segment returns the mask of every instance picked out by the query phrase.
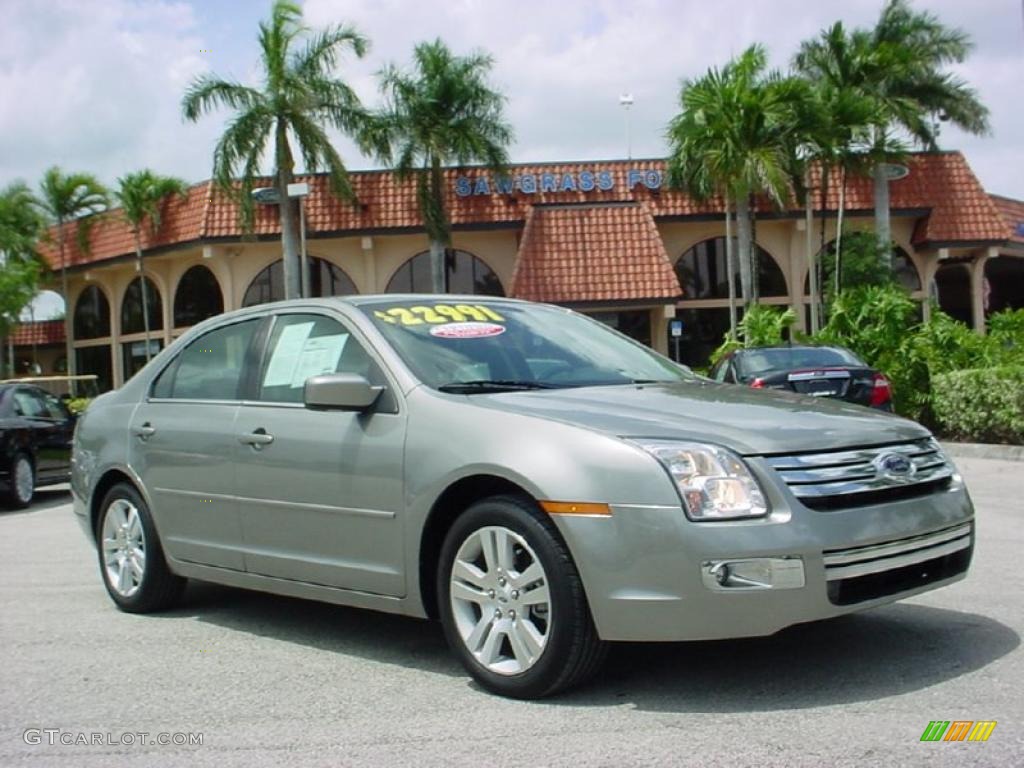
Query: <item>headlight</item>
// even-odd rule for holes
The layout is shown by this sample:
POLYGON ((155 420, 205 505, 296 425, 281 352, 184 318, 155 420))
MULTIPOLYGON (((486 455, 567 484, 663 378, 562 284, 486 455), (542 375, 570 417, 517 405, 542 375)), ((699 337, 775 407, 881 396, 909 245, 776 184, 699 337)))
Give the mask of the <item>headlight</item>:
POLYGON ((659 460, 675 481, 688 517, 696 521, 719 520, 760 517, 768 513, 768 505, 760 487, 739 456, 726 449, 714 445, 655 440, 637 440, 633 442, 659 460))

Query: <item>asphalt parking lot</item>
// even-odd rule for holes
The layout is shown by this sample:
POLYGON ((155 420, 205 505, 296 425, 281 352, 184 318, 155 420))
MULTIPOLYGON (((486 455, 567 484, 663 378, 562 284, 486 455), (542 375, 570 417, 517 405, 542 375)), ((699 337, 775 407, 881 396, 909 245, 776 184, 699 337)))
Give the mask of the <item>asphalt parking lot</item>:
POLYGON ((1019 642, 1024 629, 1024 463, 959 458, 978 510, 979 534, 974 566, 966 582, 874 612, 789 629, 773 637, 731 642, 618 646, 598 681, 584 689, 541 703, 510 701, 487 695, 471 683, 446 648, 439 626, 431 623, 206 585, 191 584, 180 609, 158 616, 131 616, 117 612, 101 586, 94 555, 73 519, 65 491, 45 491, 27 512, 0 512, 0 765, 110 766, 115 765, 227 766, 384 765, 564 766, 1021 765, 1024 754, 1024 663, 1019 642), (921 743, 920 736, 930 720, 995 720, 999 723, 986 743, 921 743), (142 745, 160 734, 202 733, 202 745, 142 745), (60 744, 81 734, 100 734, 102 745, 60 744), (133 744, 105 743, 142 732, 133 744))

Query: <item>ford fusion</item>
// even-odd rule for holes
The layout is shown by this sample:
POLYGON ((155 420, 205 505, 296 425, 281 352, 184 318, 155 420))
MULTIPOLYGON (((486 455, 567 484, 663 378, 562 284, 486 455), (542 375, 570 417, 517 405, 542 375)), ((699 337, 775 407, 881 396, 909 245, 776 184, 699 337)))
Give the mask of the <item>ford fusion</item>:
POLYGON ((536 699, 578 684, 596 671, 612 641, 673 641, 764 636, 791 625, 877 606, 957 581, 966 574, 974 544, 973 509, 960 475, 927 430, 912 422, 866 407, 789 392, 741 388, 703 378, 583 315, 562 308, 483 296, 392 295, 306 300, 265 305, 222 315, 190 329, 122 388, 98 398, 78 423, 71 466, 75 513, 97 549, 103 584, 117 607, 129 612, 154 612, 174 604, 188 578, 438 620, 454 653, 480 685, 502 695, 536 699))

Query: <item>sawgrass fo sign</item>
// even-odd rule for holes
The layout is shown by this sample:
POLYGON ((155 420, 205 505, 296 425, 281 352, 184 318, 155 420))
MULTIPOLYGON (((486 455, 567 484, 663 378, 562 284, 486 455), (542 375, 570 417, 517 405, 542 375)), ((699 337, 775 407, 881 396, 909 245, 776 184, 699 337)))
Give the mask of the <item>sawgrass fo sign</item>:
MULTIPOLYGON (((485 195, 521 193, 525 194, 575 192, 610 191, 616 187, 618 174, 611 170, 598 168, 576 172, 554 172, 530 173, 493 177, 485 175, 455 177, 454 187, 456 194, 461 197, 485 195)), ((630 190, 639 185, 651 190, 661 189, 663 182, 663 174, 660 170, 631 168, 625 174, 626 188, 630 190)))

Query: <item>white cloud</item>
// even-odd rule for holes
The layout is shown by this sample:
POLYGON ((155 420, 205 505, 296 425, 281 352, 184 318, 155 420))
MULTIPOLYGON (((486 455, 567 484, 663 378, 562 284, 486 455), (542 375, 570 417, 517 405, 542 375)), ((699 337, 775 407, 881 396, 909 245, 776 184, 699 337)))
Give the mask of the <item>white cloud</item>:
MULTIPOLYGON (((600 159, 626 155, 625 118, 617 97, 627 90, 636 96, 631 114, 633 156, 662 156, 664 123, 675 113, 680 79, 698 75, 758 41, 767 45, 774 65, 785 66, 799 42, 839 18, 850 24, 872 24, 882 0, 808 3, 804 0, 597 0, 305 0, 306 19, 313 26, 341 22, 355 23, 374 44, 366 60, 343 62, 341 72, 369 103, 377 101, 374 73, 385 61, 407 62, 415 42, 441 36, 459 53, 480 47, 495 55, 494 81, 509 97, 508 114, 518 137, 512 156, 517 160, 600 159)), ((249 0, 203 0, 191 4, 161 0, 51 0, 45 3, 5 0, 5 23, 0 28, 0 182, 20 175, 33 182, 48 164, 93 171, 108 179, 146 165, 193 180, 208 178, 214 141, 223 126, 223 115, 183 125, 179 105, 184 86, 207 65, 222 75, 238 74, 248 81, 258 76, 255 13, 265 14, 270 2, 255 5, 249 0), (198 51, 217 44, 214 58, 198 51)), ((1024 46, 1020 0, 917 0, 916 7, 934 10, 945 22, 966 28, 978 45, 962 72, 992 109, 993 137, 966 137, 949 128, 943 133, 944 146, 963 149, 985 185, 993 191, 1024 197, 1024 135, 1017 116, 1024 46)), ((372 166, 347 140, 338 139, 343 155, 352 168, 372 166)))

